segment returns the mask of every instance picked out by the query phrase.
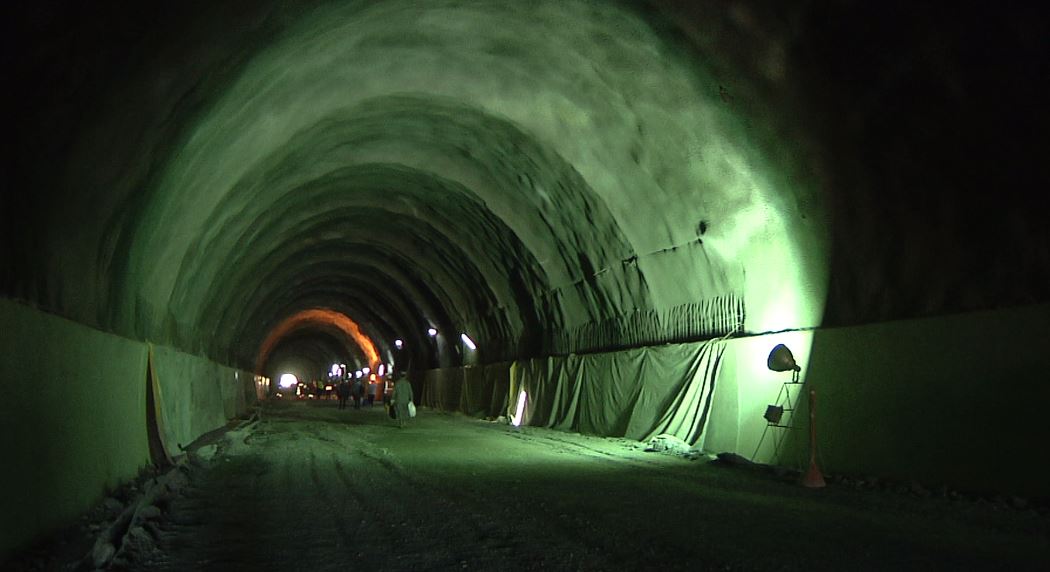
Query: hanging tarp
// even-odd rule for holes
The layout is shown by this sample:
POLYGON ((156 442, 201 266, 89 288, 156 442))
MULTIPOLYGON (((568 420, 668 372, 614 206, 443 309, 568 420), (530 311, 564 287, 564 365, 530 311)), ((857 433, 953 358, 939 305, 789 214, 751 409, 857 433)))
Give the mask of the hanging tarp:
MULTIPOLYGON (((584 372, 579 411, 579 429, 581 433, 609 436, 626 436, 628 423, 633 415, 639 396, 644 384, 653 382, 670 372, 659 372, 649 379, 646 370, 646 348, 583 356, 584 372)), ((582 359, 570 355, 568 359, 582 359)), ((641 415, 648 413, 642 410, 641 415)))
POLYGON ((645 440, 659 434, 671 434, 694 446, 701 446, 710 411, 714 384, 726 345, 725 341, 711 341, 700 344, 669 345, 651 349, 648 355, 650 373, 676 371, 677 376, 659 376, 647 385, 640 398, 641 408, 662 412, 652 425, 649 418, 632 425, 628 436, 645 440))
POLYGON ((510 372, 511 363, 508 362, 484 365, 484 374, 487 386, 492 389, 488 397, 488 404, 486 416, 497 417, 504 414, 507 406, 509 392, 510 372))
POLYGON ((484 368, 476 366, 463 367, 462 386, 458 407, 458 411, 474 417, 483 417, 487 414, 488 404, 488 396, 491 392, 489 381, 484 374, 484 368))
POLYGON ((499 363, 483 366, 469 366, 461 368, 450 368, 423 372, 423 388, 421 404, 434 410, 459 412, 475 417, 493 417, 504 414, 507 398, 510 363, 499 363))
POLYGON ((457 411, 473 416, 516 416, 519 392, 525 391, 526 399, 520 424, 598 435, 644 440, 659 434, 671 434, 695 446, 700 446, 709 414, 714 382, 725 346, 725 341, 708 341, 696 343, 655 346, 608 353, 544 357, 490 366, 430 370, 424 373, 424 405, 438 410, 457 411))
POLYGON ((579 431, 579 418, 581 391, 585 377, 586 361, 578 356, 568 356, 568 358, 557 358, 549 365, 557 383, 548 393, 550 397, 550 412, 544 425, 551 428, 567 431, 579 431))
POLYGON ((432 409, 444 411, 458 411, 462 389, 463 368, 446 368, 423 371, 423 390, 420 404, 432 409))
POLYGON ((702 445, 703 432, 709 415, 714 382, 725 344, 722 340, 696 343, 667 345, 596 354, 559 356, 517 361, 512 364, 509 374, 509 392, 505 410, 508 417, 516 415, 518 393, 524 390, 527 395, 521 425, 540 426, 605 436, 614 436, 642 440, 664 433, 674 435, 695 446, 702 445))

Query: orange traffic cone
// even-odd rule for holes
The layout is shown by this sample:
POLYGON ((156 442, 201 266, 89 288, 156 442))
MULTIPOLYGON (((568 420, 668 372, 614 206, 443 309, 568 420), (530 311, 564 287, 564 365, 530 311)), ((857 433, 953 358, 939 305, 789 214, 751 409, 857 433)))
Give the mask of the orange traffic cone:
POLYGON ((809 395, 810 431, 810 463, 809 468, 801 480, 801 485, 811 488, 821 488, 826 486, 825 480, 819 467, 816 461, 815 411, 815 390, 811 389, 809 395))

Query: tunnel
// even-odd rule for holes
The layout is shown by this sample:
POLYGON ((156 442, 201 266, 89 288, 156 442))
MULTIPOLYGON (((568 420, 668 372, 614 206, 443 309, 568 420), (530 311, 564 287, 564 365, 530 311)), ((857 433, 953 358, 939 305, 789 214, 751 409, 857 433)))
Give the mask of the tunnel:
POLYGON ((1050 234, 1045 203, 1049 122, 1045 101, 1050 45, 1046 15, 1036 6, 927 3, 552 0, 194 1, 178 3, 44 2, 5 7, 5 61, 9 102, 3 211, 3 415, 4 484, 3 527, 2 559, 72 520, 148 466, 171 462, 198 439, 274 399, 281 374, 324 380, 334 366, 406 375, 420 408, 640 442, 669 433, 704 451, 735 453, 757 462, 793 467, 812 445, 804 431, 781 431, 762 414, 787 392, 788 410, 804 421, 809 405, 766 360, 772 347, 785 343, 819 402, 823 470, 1047 499, 1045 404, 1050 401, 1044 357, 1050 342, 1050 234), (1011 470, 998 470, 990 457, 1010 459, 1011 470))

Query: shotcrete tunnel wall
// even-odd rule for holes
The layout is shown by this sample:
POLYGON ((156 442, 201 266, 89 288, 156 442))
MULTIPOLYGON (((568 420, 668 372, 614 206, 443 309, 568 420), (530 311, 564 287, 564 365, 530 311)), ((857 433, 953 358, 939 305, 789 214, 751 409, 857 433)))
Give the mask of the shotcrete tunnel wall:
MULTIPOLYGON (((319 3, 292 7, 246 7, 239 26, 215 28, 213 8, 193 5, 171 15, 163 33, 135 38, 141 49, 121 54, 128 72, 106 77, 105 49, 83 65, 98 72, 82 90, 90 94, 76 134, 47 133, 67 142, 63 173, 32 172, 33 184, 51 189, 42 200, 25 205, 68 231, 57 237, 23 224, 46 256, 20 266, 4 290, 74 319, 135 338, 151 339, 249 368, 268 324, 309 307, 342 307, 374 335, 410 337, 431 324, 448 337, 440 342, 455 350, 458 332, 468 332, 491 360, 701 337, 739 328, 761 331, 819 324, 826 243, 817 179, 803 158, 778 152, 774 110, 752 101, 746 109, 730 106, 711 70, 722 64, 717 50, 701 56, 660 14, 630 3, 542 2, 525 9, 510 2, 416 4, 396 0, 382 3, 319 3), (765 295, 776 283, 761 275, 777 273, 777 296, 765 295), (244 50, 230 50, 231 37, 243 39, 244 50), (419 11, 419 18, 400 18, 406 7, 419 11), (694 327, 698 314, 715 328, 694 327), (627 339, 645 325, 646 335, 627 339)), ((421 352, 422 366, 461 363, 454 352, 421 352)), ((745 97, 753 80, 741 72, 734 97, 745 97)), ((797 132, 798 153, 814 159, 797 132)))

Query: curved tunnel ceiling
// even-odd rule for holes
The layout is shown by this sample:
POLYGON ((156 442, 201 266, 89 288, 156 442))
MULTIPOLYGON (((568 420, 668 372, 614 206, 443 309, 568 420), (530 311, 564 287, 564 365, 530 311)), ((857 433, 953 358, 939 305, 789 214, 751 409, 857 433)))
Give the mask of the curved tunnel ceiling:
POLYGON ((268 355, 265 365, 258 372, 272 380, 279 380, 282 374, 291 373, 301 381, 326 380, 333 363, 346 364, 349 372, 364 366, 364 359, 362 355, 354 356, 353 352, 356 346, 349 347, 340 332, 334 332, 321 327, 315 327, 294 332, 283 338, 268 355))
MULTIPOLYGON (((361 331, 359 325, 344 314, 330 309, 318 308, 299 312, 290 316, 271 329, 266 338, 261 344, 256 362, 256 371, 263 371, 270 357, 271 352, 283 341, 297 331, 305 329, 312 330, 335 330, 348 340, 352 341, 360 351, 355 353, 363 354, 364 364, 374 369, 379 365, 380 357, 373 341, 361 331)), ((346 353, 337 360, 341 363, 346 362, 351 353, 348 342, 346 353)))
MULTIPOLYGON (((142 109, 121 109, 121 88, 151 99, 160 137, 145 135, 126 176, 112 176, 104 198, 96 191, 73 194, 56 218, 88 213, 103 225, 73 229, 47 261, 62 274, 98 277, 77 302, 65 302, 109 329, 252 366, 278 343, 273 333, 304 312, 326 308, 355 322, 385 355, 396 337, 424 346, 425 327, 434 326, 453 342, 465 331, 495 360, 557 349, 554 338, 574 340, 568 350, 588 350, 582 333, 604 331, 616 336, 646 321, 659 330, 719 334, 718 328, 758 332, 819 325, 828 276, 825 213, 802 157, 783 151, 784 134, 758 120, 768 111, 757 101, 736 105, 714 72, 726 68, 726 57, 685 43, 658 14, 624 3, 563 0, 528 3, 389 0, 375 3, 331 2, 282 14, 278 28, 239 49, 196 55, 205 64, 178 62, 174 48, 144 57, 134 77, 105 96, 97 130, 86 129, 69 171, 95 183, 117 169, 98 165, 99 146, 89 144, 102 128, 142 109), (180 100, 166 100, 171 84, 188 90, 180 100)), ((433 354, 422 365, 439 365, 433 354)))
MULTIPOLYGON (((1050 60, 1045 18, 1038 7, 892 3, 720 2, 693 0, 583 1, 197 1, 161 5, 108 0, 95 3, 31 3, 3 18, 12 96, 10 189, 0 197, 4 295, 121 335, 167 344, 249 369, 271 330, 298 312, 325 307, 354 320, 388 360, 393 338, 403 338, 421 367, 455 363, 455 335, 465 331, 480 343, 475 362, 705 337, 736 329, 745 333, 898 319, 1050 300, 1050 234, 1034 191, 1045 188, 1046 97, 1038 81, 1050 60), (436 341, 425 336, 431 325, 444 333, 436 341)), ((326 331, 296 332, 274 352, 344 353, 326 331)))

